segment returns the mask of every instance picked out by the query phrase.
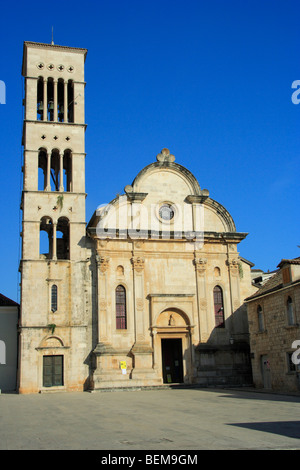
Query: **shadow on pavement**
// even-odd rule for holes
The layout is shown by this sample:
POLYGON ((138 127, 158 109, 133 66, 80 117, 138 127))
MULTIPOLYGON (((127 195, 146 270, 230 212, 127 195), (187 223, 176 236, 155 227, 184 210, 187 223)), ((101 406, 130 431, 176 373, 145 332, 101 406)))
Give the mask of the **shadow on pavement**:
POLYGON ((226 423, 227 425, 241 427, 258 431, 266 432, 280 435, 285 436, 291 438, 300 439, 300 421, 279 421, 277 422, 266 422, 244 423, 226 423))

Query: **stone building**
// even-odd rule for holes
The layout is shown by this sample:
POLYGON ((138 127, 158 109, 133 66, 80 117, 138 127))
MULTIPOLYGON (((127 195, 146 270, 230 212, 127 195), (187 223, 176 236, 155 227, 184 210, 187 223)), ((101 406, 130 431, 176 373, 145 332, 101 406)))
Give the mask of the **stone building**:
POLYGON ((279 263, 277 272, 255 293, 246 299, 248 314, 253 377, 254 385, 259 388, 264 388, 287 392, 300 391, 299 372, 299 360, 297 351, 300 346, 300 330, 299 326, 300 304, 300 258, 284 259, 279 263))
POLYGON ((10 392, 16 390, 17 370, 17 336, 19 312, 19 304, 3 295, 0 293, 0 392, 10 392))
POLYGON ((23 213, 21 275, 20 359, 18 386, 19 393, 42 392, 49 390, 74 390, 150 386, 171 383, 210 385, 251 383, 247 314, 243 300, 256 290, 251 285, 251 263, 240 257, 237 246, 248 234, 238 232, 230 213, 204 190, 190 171, 178 164, 167 148, 163 149, 153 162, 140 171, 131 184, 125 186, 124 194, 116 198, 107 206, 98 208, 87 225, 85 213, 85 168, 84 67, 87 50, 25 41, 22 72, 25 86, 23 141, 24 150, 22 208, 23 213))

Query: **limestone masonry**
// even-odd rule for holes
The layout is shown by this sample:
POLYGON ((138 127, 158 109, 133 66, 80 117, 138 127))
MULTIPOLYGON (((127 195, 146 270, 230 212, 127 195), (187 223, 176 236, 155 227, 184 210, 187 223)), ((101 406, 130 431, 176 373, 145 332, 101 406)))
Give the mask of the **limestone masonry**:
POLYGON ((25 41, 22 72, 25 86, 23 141, 24 152, 22 210, 21 307, 20 321, 18 392, 33 393, 56 390, 91 390, 125 387, 153 386, 174 383, 209 385, 243 385, 252 381, 247 313, 244 299, 258 290, 251 283, 251 263, 239 256, 238 245, 248 234, 238 232, 231 216, 222 205, 210 197, 209 191, 201 188, 194 175, 178 163, 168 149, 158 149, 158 156, 149 156, 149 164, 130 182, 124 181, 125 191, 106 207, 98 208, 87 225, 85 210, 85 89, 84 68, 87 50, 25 41))

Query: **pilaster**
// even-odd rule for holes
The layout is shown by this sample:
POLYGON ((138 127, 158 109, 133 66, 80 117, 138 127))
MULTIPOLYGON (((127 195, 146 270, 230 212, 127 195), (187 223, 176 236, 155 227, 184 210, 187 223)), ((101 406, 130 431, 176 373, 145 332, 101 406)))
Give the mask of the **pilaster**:
POLYGON ((143 254, 139 252, 138 255, 134 255, 131 259, 133 270, 133 282, 134 304, 135 332, 135 343, 132 348, 131 351, 134 357, 134 367, 132 371, 132 378, 142 380, 147 379, 157 380, 156 373, 153 368, 153 349, 150 343, 150 336, 147 330, 145 307, 144 282, 144 277, 145 259, 143 254))
POLYGON ((231 309, 231 313, 232 315, 234 311, 238 309, 241 304, 240 297, 240 289, 239 266, 239 262, 238 258, 228 258, 227 261, 229 280, 230 287, 231 309))
POLYGON ((196 277, 197 294, 198 308, 198 324, 199 342, 206 342, 209 336, 208 320, 207 315, 208 315, 207 310, 208 305, 206 291, 207 293, 206 282, 206 277, 207 259, 203 257, 199 257, 195 255, 194 261, 196 277))

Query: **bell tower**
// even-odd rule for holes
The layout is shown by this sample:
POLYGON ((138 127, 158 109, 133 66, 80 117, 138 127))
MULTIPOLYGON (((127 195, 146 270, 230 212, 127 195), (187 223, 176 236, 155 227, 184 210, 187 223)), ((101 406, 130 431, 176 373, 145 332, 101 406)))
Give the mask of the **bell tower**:
POLYGON ((19 393, 43 391, 50 388, 81 389, 88 375, 87 366, 83 364, 87 354, 87 309, 86 288, 87 256, 85 244, 86 229, 85 212, 85 92, 84 69, 87 50, 50 44, 24 42, 22 72, 25 87, 23 132, 22 143, 24 151, 23 164, 23 186, 21 206, 22 214, 22 254, 20 266, 21 278, 21 306, 19 360, 19 393))

